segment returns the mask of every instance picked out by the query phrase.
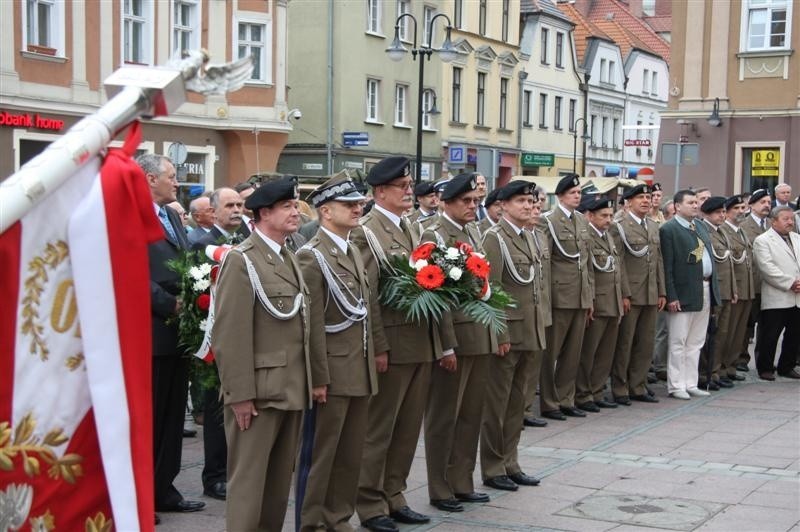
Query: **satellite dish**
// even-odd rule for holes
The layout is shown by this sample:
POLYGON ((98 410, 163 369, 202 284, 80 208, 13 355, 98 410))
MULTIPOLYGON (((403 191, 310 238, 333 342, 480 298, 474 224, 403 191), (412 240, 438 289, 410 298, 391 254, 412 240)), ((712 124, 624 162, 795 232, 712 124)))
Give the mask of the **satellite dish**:
POLYGON ((186 161, 188 153, 186 146, 180 142, 174 142, 169 146, 167 155, 172 161, 176 165, 182 165, 186 161))

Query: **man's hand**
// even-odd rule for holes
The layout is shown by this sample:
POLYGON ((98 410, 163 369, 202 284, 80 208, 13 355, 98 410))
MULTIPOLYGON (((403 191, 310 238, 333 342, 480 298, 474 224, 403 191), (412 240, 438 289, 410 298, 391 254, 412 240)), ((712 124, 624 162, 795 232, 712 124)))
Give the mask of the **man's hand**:
POLYGON ((682 311, 681 310, 681 308, 679 300, 675 300, 677 301, 673 301, 668 304, 668 311, 673 313, 682 311))
POLYGON ((660 311, 664 309, 666 305, 666 298, 663 296, 659 296, 657 304, 658 311, 660 311))
POLYGON ((589 324, 594 320, 593 307, 591 307, 587 309, 586 318, 586 326, 588 329, 589 324))
POLYGON ((241 431, 245 431, 250 427, 252 418, 259 415, 252 400, 247 400, 240 402, 231 404, 230 406, 234 413, 238 425, 241 431))
POLYGON ((624 297, 622 300, 623 311, 623 315, 627 315, 630 311, 631 307, 631 299, 628 297, 624 297))
POLYGON ((377 373, 385 373, 388 369, 388 352, 383 352, 375 355, 375 364, 377 373))
POLYGON ((796 279, 790 288, 792 292, 796 293, 800 293, 800 279, 796 279))
POLYGON ((510 350, 511 344, 509 343, 502 343, 498 345, 498 349, 496 355, 499 357, 504 357, 510 350))
POLYGON ((733 295, 733 296, 731 300, 731 304, 736 304, 738 301, 738 295, 733 295))
POLYGON ((455 354, 451 354, 443 356, 439 361, 439 364, 441 368, 449 372, 455 372, 457 368, 457 360, 455 354))
POLYGON ((323 404, 327 402, 327 385, 321 385, 323 386, 313 387, 312 390, 312 400, 318 403, 323 404))

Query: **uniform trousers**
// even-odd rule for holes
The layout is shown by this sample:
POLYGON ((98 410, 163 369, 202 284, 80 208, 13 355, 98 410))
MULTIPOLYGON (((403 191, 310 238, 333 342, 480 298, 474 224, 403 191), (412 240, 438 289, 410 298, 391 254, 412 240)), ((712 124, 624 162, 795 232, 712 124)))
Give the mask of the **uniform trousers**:
POLYGON ((466 494, 474 492, 473 477, 476 461, 489 358, 495 355, 458 356, 456 372, 447 372, 436 363, 432 369, 431 384, 424 422, 425 427, 424 434, 429 496, 431 500, 451 499, 456 494, 466 494))
POLYGON ((661 372, 666 372, 667 366, 668 340, 667 310, 657 311, 656 322, 655 343, 652 362, 653 368, 656 373, 661 372))
POLYGON ((581 353, 580 365, 576 382, 576 390, 575 403, 579 405, 584 403, 603 399, 603 389, 610 375, 617 338, 619 323, 619 317, 594 317, 584 335, 581 353))
POLYGON ((301 531, 321 530, 351 531, 350 519, 354 513, 363 448, 368 418, 369 396, 356 397, 327 395, 327 403, 316 405, 314 411, 316 417, 311 464, 301 515, 301 531))
POLYGON ((703 281, 703 305, 701 311, 689 312, 684 311, 668 313, 669 341, 667 385, 669 393, 697 388, 698 378, 698 366, 700 351, 705 341, 710 311, 710 304, 709 281, 703 281))
POLYGON ((153 358, 152 368, 153 382, 152 386, 153 400, 154 474, 154 488, 156 509, 162 506, 171 506, 180 502, 183 498, 172 483, 180 471, 182 448, 183 429, 188 390, 188 359, 180 356, 160 356, 153 358))
POLYGON ((736 367, 742 344, 746 345, 750 342, 747 338, 747 324, 749 319, 752 300, 740 300, 736 303, 731 305, 731 313, 728 330, 729 330, 726 346, 726 350, 722 352, 721 372, 721 376, 736 377, 736 367))
POLYGON ((631 305, 630 311, 625 315, 620 323, 612 368, 612 390, 614 397, 643 395, 647 393, 646 386, 647 373, 651 363, 654 345, 653 340, 655 330, 657 311, 657 305, 631 305))
POLYGON ((357 511, 361 522, 380 515, 386 515, 408 505, 403 494, 418 440, 428 395, 431 376, 431 362, 390 365, 387 372, 378 374, 378 394, 371 399, 368 411, 368 422, 358 486, 357 511))
MULTIPOLYGON (((713 346, 713 351, 709 349, 708 343, 702 348, 699 363, 699 380, 702 384, 706 382, 710 364, 711 372, 711 380, 717 382, 722 375, 727 375, 727 369, 723 370, 723 358, 729 340, 732 305, 730 300, 723 300, 717 311, 716 322, 716 327, 714 331, 713 346)), ((711 325, 708 331, 711 332, 711 325)))
POLYGON ((784 335, 777 367, 778 373, 787 373, 794 369, 798 352, 800 348, 800 308, 796 307, 768 309, 762 309, 760 314, 758 342, 756 349, 757 356, 756 360, 758 373, 773 372, 777 344, 780 334, 784 335))
POLYGON ((514 350, 513 348, 503 357, 493 355, 489 358, 488 379, 486 386, 485 399, 482 415, 480 439, 480 456, 482 476, 484 481, 491 478, 522 472, 517 460, 517 447, 523 425, 524 403, 527 373, 526 368, 533 356, 533 351, 514 350))
POLYGON ((296 456, 303 412, 299 410, 258 409, 258 416, 253 416, 249 429, 240 431, 231 407, 226 406, 224 410, 225 431, 228 444, 228 475, 226 509, 226 523, 228 532, 260 531, 275 532, 282 531, 296 456))
MULTIPOLYGON (((749 345, 756 335, 756 326, 759 322, 759 318, 761 305, 761 295, 759 292, 752 301, 747 326, 746 334, 739 348, 739 355, 736 363, 739 364, 748 365, 751 358, 749 351, 749 345)), ((756 351, 753 353, 757 356, 758 350, 757 337, 756 339, 756 351)))
POLYGON ((532 357, 526 366, 525 411, 523 414, 536 417, 536 394, 539 387, 542 362, 544 355, 544 351, 540 350, 532 351, 532 357))
POLYGON ((565 309, 553 308, 552 312, 553 324, 546 331, 546 341, 547 349, 542 364, 540 379, 540 403, 542 412, 558 410, 562 407, 573 407, 575 395, 575 381, 577 376, 580 359, 582 342, 586 326, 586 309, 565 309))

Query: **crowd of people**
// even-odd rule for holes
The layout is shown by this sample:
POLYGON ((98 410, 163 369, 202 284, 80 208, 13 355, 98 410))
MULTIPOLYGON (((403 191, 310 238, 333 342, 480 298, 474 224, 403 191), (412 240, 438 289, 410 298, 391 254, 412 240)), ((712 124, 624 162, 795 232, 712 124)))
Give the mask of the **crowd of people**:
POLYGON ((382 532, 398 531, 397 523, 423 524, 431 518, 410 506, 403 494, 423 424, 430 505, 445 512, 461 512, 465 505, 489 502, 490 495, 477 490, 472 478, 478 466, 484 486, 512 492, 541 482, 521 469, 516 450, 524 426, 540 427, 608 409, 660 401, 649 386, 664 379, 669 397, 682 401, 734 386, 750 368, 749 343, 755 338, 755 369, 762 380, 775 381, 777 342, 783 334, 776 374, 796 380, 800 346, 800 239, 789 185, 728 197, 714 196, 706 189, 682 189, 664 203, 659 184, 625 188, 619 208, 606 196, 582 195, 580 177, 570 173, 558 182, 552 207, 544 213, 547 192, 523 179, 488 192, 484 176, 468 172, 439 183, 413 183, 408 158, 390 156, 373 166, 366 178, 368 190, 345 175, 335 175, 308 195, 308 213, 301 216, 297 182, 292 177, 216 190, 191 202, 187 216, 176 200, 175 168, 167 157, 146 154, 137 159, 146 176, 166 237, 150 247, 153 324, 153 377, 156 512, 198 511, 204 503, 184 499, 172 484, 178 472, 189 375, 187 355, 179 349, 174 318, 181 310, 177 276, 165 263, 186 250, 222 243, 232 244, 217 280, 212 340, 219 383, 201 395, 206 461, 203 473, 204 494, 225 500, 228 531, 282 529, 294 473, 301 530, 348 530, 354 513, 366 529, 382 532), (393 256, 410 254, 424 242, 466 243, 489 260, 491 281, 513 297, 515 304, 505 310, 505 328, 497 334, 457 309, 437 321, 414 321, 378 301, 386 266, 393 256))

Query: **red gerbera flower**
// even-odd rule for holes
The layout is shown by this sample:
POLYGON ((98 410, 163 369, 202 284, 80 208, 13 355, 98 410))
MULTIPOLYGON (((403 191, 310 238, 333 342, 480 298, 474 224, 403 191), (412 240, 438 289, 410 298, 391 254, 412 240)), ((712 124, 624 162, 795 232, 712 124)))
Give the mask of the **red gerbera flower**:
POLYGON ((427 260, 431 256, 433 252, 436 248, 436 244, 432 242, 428 242, 420 245, 412 252, 411 257, 413 263, 419 260, 427 260))
POLYGON ((488 262, 476 254, 472 254, 466 261, 466 268, 475 276, 481 279, 485 279, 488 278, 490 270, 490 266, 488 262))
POLYGON ((210 309, 210 303, 211 299, 209 294, 203 293, 198 296, 196 300, 196 304, 199 309, 206 311, 210 309))
POLYGON ((421 269, 416 275, 416 279, 419 285, 428 290, 433 290, 442 286, 445 280, 445 276, 441 268, 435 265, 430 265, 421 269))

